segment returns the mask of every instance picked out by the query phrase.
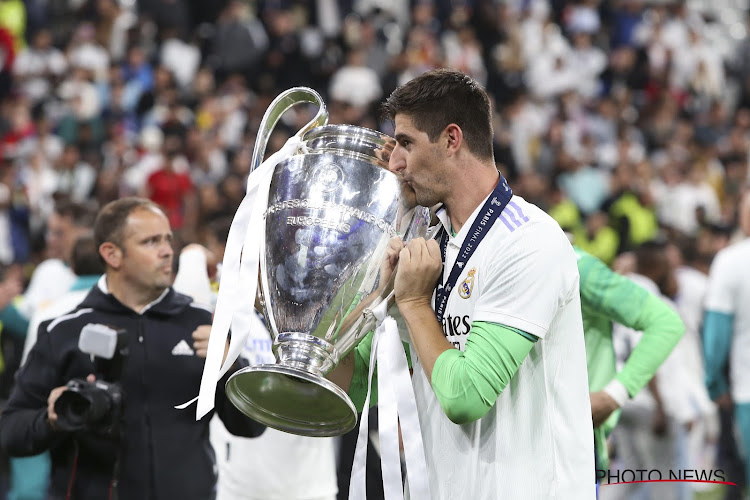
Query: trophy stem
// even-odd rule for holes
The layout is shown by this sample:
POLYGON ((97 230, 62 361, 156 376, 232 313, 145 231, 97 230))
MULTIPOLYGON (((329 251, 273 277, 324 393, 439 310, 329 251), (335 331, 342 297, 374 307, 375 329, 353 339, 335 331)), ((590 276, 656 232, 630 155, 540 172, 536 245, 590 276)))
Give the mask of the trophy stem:
POLYGON ((277 364, 300 369, 322 377, 332 370, 338 363, 340 358, 338 350, 331 344, 325 340, 305 333, 287 332, 278 335, 274 343, 274 349, 276 353, 277 364))

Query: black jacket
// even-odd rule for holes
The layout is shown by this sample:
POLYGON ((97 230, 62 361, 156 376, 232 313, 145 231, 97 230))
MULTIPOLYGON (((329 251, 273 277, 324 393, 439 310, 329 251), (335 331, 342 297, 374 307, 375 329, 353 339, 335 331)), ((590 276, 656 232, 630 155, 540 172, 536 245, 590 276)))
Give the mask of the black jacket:
MULTIPOLYGON (((120 500, 206 500, 214 497, 217 477, 214 452, 209 442, 209 421, 213 412, 199 421, 195 421, 195 405, 181 411, 173 408, 197 396, 205 360, 189 353, 193 343, 191 333, 200 325, 211 323, 211 314, 206 310, 191 304, 192 299, 171 289, 140 315, 96 286, 72 313, 40 325, 38 340, 25 364, 17 373, 15 387, 0 419, 0 445, 10 456, 28 456, 50 449, 52 458, 52 498, 65 498, 70 488, 72 500, 102 500, 108 498, 118 446, 121 452, 118 492, 120 500), (129 354, 125 360, 121 378, 124 401, 121 440, 85 432, 72 433, 52 430, 47 420, 47 398, 53 388, 64 385, 73 378, 84 378, 95 371, 91 358, 77 349, 80 330, 89 323, 100 323, 125 329, 129 336, 129 354)), ((216 410, 229 431, 239 436, 252 437, 260 435, 265 427, 240 413, 225 396, 224 389, 228 374, 217 385, 216 410)))

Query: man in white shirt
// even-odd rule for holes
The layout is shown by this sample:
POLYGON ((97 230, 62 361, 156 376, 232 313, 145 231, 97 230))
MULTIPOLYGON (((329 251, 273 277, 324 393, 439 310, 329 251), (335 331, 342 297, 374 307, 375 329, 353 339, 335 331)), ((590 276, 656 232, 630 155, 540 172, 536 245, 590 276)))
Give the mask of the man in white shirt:
MULTIPOLYGON (((558 225, 537 207, 514 195, 494 164, 489 96, 473 79, 455 70, 436 70, 424 74, 398 88, 385 102, 384 113, 395 121, 396 145, 388 165, 414 193, 419 206, 440 204, 437 240, 414 239, 399 253, 395 287, 396 301, 408 330, 412 348, 413 380, 428 469, 431 499, 593 499, 595 495, 593 436, 576 260, 572 247, 558 225)), ((367 345, 363 341, 331 378, 348 390, 355 404, 361 409, 367 387, 367 345)))

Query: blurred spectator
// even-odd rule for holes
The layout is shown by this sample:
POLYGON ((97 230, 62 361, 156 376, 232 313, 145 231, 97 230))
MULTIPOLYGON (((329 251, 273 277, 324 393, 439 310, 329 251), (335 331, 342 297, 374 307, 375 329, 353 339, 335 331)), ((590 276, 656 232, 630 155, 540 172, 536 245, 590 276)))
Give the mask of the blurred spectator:
POLYGON ((122 75, 125 86, 124 92, 128 95, 127 100, 133 102, 137 102, 144 93, 148 92, 153 88, 154 82, 154 77, 153 70, 150 63, 147 59, 143 48, 137 45, 130 47, 127 51, 127 55, 122 67, 122 75))
MULTIPOLYGON (((204 2, 196 1, 168 0, 139 0, 138 3, 143 14, 155 22, 155 29, 159 31, 174 30, 179 37, 183 38, 188 36, 194 26, 190 10, 195 8, 204 2)), ((219 0, 211 4, 213 8, 220 7, 226 3, 226 0, 219 0)))
POLYGON ((52 36, 50 31, 46 29, 40 29, 34 36, 31 44, 20 52, 13 66, 13 71, 20 89, 30 100, 32 104, 46 98, 67 70, 68 64, 63 52, 52 45, 52 36))
POLYGON ((655 238, 658 231, 658 224, 653 204, 653 198, 647 186, 637 184, 638 177, 636 168, 628 164, 621 164, 613 170, 611 189, 613 195, 603 203, 602 209, 606 211, 609 216, 611 225, 618 233, 620 244, 618 252, 635 248, 642 244, 655 238))
POLYGON ((194 187, 187 168, 187 164, 180 151, 181 141, 175 136, 170 136, 165 140, 163 160, 159 169, 152 173, 148 178, 144 187, 144 195, 159 205, 165 212, 174 231, 184 231, 188 234, 194 236, 197 212, 194 187))
MULTIPOLYGON (((9 382, 10 378, 6 372, 6 358, 2 351, 5 346, 16 348, 17 342, 8 342, 8 334, 17 337, 18 329, 12 325, 9 332, 6 324, 9 320, 12 324, 16 319, 9 313, 11 308, 9 307, 16 298, 20 295, 23 290, 23 279, 22 270, 20 265, 0 266, 0 340, 2 348, 0 348, 0 395, 3 399, 7 398, 9 382)), ((10 363, 10 369, 13 370, 13 363, 10 363)))
POLYGON ((54 165, 54 170, 56 178, 56 183, 55 194, 62 195, 68 197, 75 202, 84 202, 89 199, 93 191, 98 173, 94 167, 81 158, 78 146, 74 144, 67 144, 64 149, 59 159, 54 165))
MULTIPOLYGON (((698 384, 684 362, 683 337, 661 366, 649 384, 649 390, 641 392, 624 405, 620 421, 612 433, 619 460, 619 468, 673 470, 694 468, 689 462, 683 442, 693 421, 698 418, 691 400, 691 392, 698 384)), ((674 273, 667 258, 666 248, 663 243, 650 242, 637 249, 634 253, 635 272, 628 275, 630 279, 674 306, 670 299, 677 291, 674 273)), ((652 498, 680 500, 689 498, 690 486, 686 483, 636 483, 621 484, 616 489, 608 488, 601 490, 601 497, 605 500, 639 498, 652 498)), ((641 337, 641 333, 616 324, 613 334, 618 361, 624 362, 641 337)))
MULTIPOLYGON (((688 429, 687 456, 690 463, 700 470, 714 469, 717 465, 717 445, 719 438, 719 416, 717 407, 711 401, 704 384, 705 374, 702 352, 702 336, 700 331, 702 323, 702 310, 708 283, 708 275, 702 268, 701 263, 696 263, 695 242, 689 239, 677 238, 667 246, 667 255, 670 261, 670 267, 674 269, 677 286, 677 292, 674 298, 675 305, 686 326, 686 333, 679 347, 683 352, 683 360, 687 373, 691 378, 687 388, 690 394, 690 403, 695 411, 692 426, 688 429)), ((700 490, 699 485, 695 485, 696 491, 700 490)))
POLYGON ((131 165, 124 165, 123 176, 119 179, 113 179, 113 182, 119 182, 121 188, 125 193, 134 194, 143 192, 146 182, 150 175, 160 167, 163 161, 162 152, 164 140, 164 135, 161 129, 155 126, 149 126, 141 129, 138 140, 138 156, 131 165))
POLYGON ((20 267, 17 266, 13 267, 4 267, 2 270, 2 280, 0 280, 0 309, 4 309, 12 300, 22 292, 23 283, 21 278, 20 267))
POLYGON ((28 261, 30 256, 30 230, 29 221, 30 213, 28 199, 22 185, 16 158, 13 152, 8 150, 1 152, 0 165, 0 265, 14 263, 24 263, 28 261))
POLYGON ((742 235, 740 240, 719 252, 711 266, 705 304, 706 313, 703 324, 703 343, 706 373, 706 383, 710 396, 723 410, 733 410, 735 424, 739 430, 739 448, 744 451, 746 484, 750 484, 750 461, 746 451, 750 449, 750 391, 747 386, 747 373, 750 331, 746 305, 750 299, 750 278, 747 265, 750 230, 750 191, 746 190, 742 199, 740 209, 740 228, 742 235))
POLYGON ((45 234, 46 252, 45 260, 36 267, 19 308, 25 318, 30 319, 37 307, 55 298, 68 289, 76 278, 69 266, 75 241, 82 234, 91 229, 96 207, 90 204, 76 203, 62 198, 55 206, 54 211, 48 220, 45 234))
POLYGON ((109 54, 114 61, 120 61, 125 57, 128 38, 128 31, 134 27, 138 20, 137 16, 130 8, 126 7, 127 3, 120 0, 96 0, 95 5, 96 13, 98 20, 96 27, 96 38, 102 46, 107 48, 109 54))
POLYGON ((209 58, 209 62, 222 78, 236 72, 251 78, 262 60, 265 52, 269 47, 269 40, 266 29, 249 8, 247 4, 238 0, 230 0, 220 14, 216 24, 216 30, 211 42, 211 54, 209 58), (242 50, 236 49, 242 46, 242 50))
POLYGON ((448 31, 443 38, 442 43, 445 56, 445 66, 457 69, 469 75, 484 86, 487 81, 487 72, 481 52, 481 46, 476 37, 475 31, 470 25, 460 25, 455 30, 448 31))
POLYGON ((170 71, 179 87, 186 90, 192 84, 201 63, 201 54, 199 48, 193 44, 187 43, 177 36, 175 29, 167 30, 162 34, 163 38, 159 55, 159 59, 165 70, 170 71))
POLYGON ((70 42, 66 48, 67 57, 71 66, 78 68, 83 68, 92 72, 96 79, 105 78, 110 64, 110 56, 106 49, 99 44, 95 38, 95 27, 89 23, 82 23, 77 26, 70 42))
POLYGON ((8 30, 0 25, 0 99, 4 99, 9 96, 12 86, 12 70, 16 53, 12 38, 8 30))
POLYGON ((25 36, 26 26, 26 9, 23 0, 0 0, 0 27, 6 28, 13 38, 15 51, 20 51, 26 44, 25 36))
POLYGON ((357 107, 366 109, 381 98, 382 92, 378 74, 371 68, 366 65, 366 54, 362 49, 354 47, 350 50, 346 57, 346 63, 337 71, 332 76, 329 90, 329 94, 332 99, 357 107))
POLYGON ((695 235, 699 227, 704 224, 715 223, 720 220, 721 212, 718 196, 707 180, 707 168, 705 164, 697 163, 687 167, 687 173, 681 173, 679 167, 664 166, 664 183, 654 183, 655 197, 658 201, 658 213, 662 223, 687 235, 695 235))

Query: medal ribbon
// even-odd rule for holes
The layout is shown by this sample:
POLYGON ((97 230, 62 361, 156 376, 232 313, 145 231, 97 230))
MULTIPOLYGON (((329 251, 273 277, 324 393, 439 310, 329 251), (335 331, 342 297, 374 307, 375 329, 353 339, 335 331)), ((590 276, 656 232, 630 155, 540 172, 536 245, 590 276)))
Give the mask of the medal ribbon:
MULTIPOLYGON (((509 202, 513 194, 503 175, 499 174, 500 178, 496 186, 481 208, 477 216, 473 222, 460 250, 446 282, 438 284, 435 294, 435 311, 438 321, 442 323, 449 296, 466 264, 498 218, 509 202)), ((443 262, 445 262, 447 246, 449 240, 448 229, 444 225, 441 231, 440 245, 443 262)))

